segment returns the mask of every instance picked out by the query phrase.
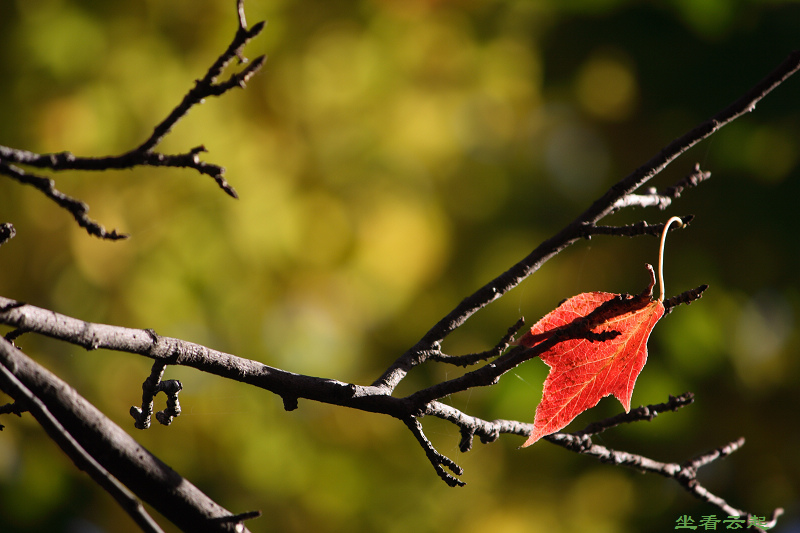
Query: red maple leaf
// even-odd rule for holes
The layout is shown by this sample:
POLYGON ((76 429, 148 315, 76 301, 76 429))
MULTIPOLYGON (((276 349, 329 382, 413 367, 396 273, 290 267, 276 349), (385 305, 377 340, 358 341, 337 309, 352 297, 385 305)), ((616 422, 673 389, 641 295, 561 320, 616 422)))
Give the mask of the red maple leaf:
POLYGON ((649 286, 642 294, 633 297, 603 292, 582 293, 567 300, 545 316, 514 344, 532 347, 556 335, 564 335, 565 340, 556 343, 539 356, 551 368, 544 385, 543 398, 536 411, 533 431, 522 447, 529 446, 542 437, 562 429, 581 413, 597 404, 601 398, 613 394, 621 403, 625 410, 629 411, 634 384, 647 359, 647 341, 654 326, 664 313, 662 301, 651 298, 655 277, 651 266, 647 265, 653 278, 649 286))

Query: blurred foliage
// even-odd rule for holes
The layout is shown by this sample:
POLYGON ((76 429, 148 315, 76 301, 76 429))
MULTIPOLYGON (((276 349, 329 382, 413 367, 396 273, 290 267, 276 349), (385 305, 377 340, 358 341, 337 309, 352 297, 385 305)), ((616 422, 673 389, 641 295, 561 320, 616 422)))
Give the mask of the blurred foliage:
MULTIPOLYGON (((361 2, 261 0, 246 5, 249 23, 267 19, 268 27, 246 52, 271 58, 245 90, 209 100, 182 121, 159 149, 176 153, 204 143, 206 160, 223 165, 242 199, 231 201, 209 179, 186 171, 157 169, 56 175, 58 188, 86 201, 99 222, 133 235, 127 242, 107 243, 90 238, 63 212, 32 189, 0 179, 0 220, 15 224, 18 236, 0 249, 0 294, 88 320, 148 328, 298 372, 367 384, 462 298, 518 260, 660 148, 739 97, 798 46, 800 3, 776 0, 565 1, 365 0, 361 2)), ((650 360, 639 379, 633 404, 657 403, 686 390, 695 391, 698 403, 676 414, 604 433, 599 442, 669 461, 683 460, 744 435, 745 449, 705 469, 701 479, 733 505, 765 515, 778 505, 788 509, 778 531, 800 530, 800 431, 796 423, 800 297, 796 204, 800 191, 800 79, 791 79, 746 116, 690 151, 652 184, 669 186, 699 162, 714 178, 675 203, 668 213, 645 210, 618 213, 607 223, 658 222, 673 214, 695 213, 696 221, 667 242, 666 270, 670 294, 708 282, 704 299, 663 319, 651 339, 650 360)), ((252 531, 585 532, 672 531, 679 515, 723 514, 690 498, 673 482, 601 464, 543 443, 521 452, 512 436, 460 455, 457 429, 436 419, 422 421, 434 443, 466 469, 467 488, 451 489, 438 479, 413 438, 393 419, 306 402, 290 414, 269 394, 187 369, 169 369, 166 377, 184 380, 183 414, 173 426, 134 433, 138 440, 231 511, 263 510, 252 531)), ((233 2, 191 1, 3 0, 0 11, 0 144, 40 152, 69 150, 82 155, 117 154, 139 144, 226 46, 235 28, 233 2)), ((0 437, 0 520, 3 532, 135 532, 132 522, 56 449, 30 417, 9 420, 0 437)), ((534 321, 565 297, 587 290, 638 292, 647 279, 642 263, 656 261, 656 240, 595 238, 557 256, 520 287, 473 318, 445 344, 451 354, 491 347, 521 313, 534 321)), ((137 402, 150 362, 125 354, 90 352, 26 335, 19 344, 133 433, 127 408, 137 402)), ((489 389, 471 391, 447 401, 478 416, 532 420, 547 368, 534 360, 489 389)), ((405 392, 456 374, 454 369, 431 366, 415 370, 401 388, 405 392)), ((619 404, 607 398, 568 429, 619 412, 619 404)))

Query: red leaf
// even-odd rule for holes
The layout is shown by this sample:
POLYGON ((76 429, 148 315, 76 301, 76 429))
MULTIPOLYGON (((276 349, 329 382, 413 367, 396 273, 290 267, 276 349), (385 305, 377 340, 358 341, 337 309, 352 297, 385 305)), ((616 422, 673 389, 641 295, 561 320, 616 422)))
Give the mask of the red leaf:
POLYGON ((604 340, 581 338, 571 338, 557 343, 539 356, 551 368, 544 385, 543 398, 536 411, 533 431, 522 447, 529 446, 542 437, 562 429, 581 413, 597 404, 601 398, 613 394, 621 403, 625 410, 629 411, 634 384, 647 359, 647 341, 654 326, 664 313, 664 306, 660 301, 652 299, 652 289, 655 281, 654 276, 650 285, 640 296, 628 297, 602 292, 583 293, 568 299, 534 325, 531 329, 514 344, 532 347, 569 327, 574 327, 577 320, 588 317, 586 325, 594 335, 606 332, 609 337, 604 340))

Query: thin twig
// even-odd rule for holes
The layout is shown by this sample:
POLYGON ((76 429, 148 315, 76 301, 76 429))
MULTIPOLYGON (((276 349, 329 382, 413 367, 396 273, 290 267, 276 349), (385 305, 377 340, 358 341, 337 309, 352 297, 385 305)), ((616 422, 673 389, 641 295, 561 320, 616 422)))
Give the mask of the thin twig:
MULTIPOLYGON (((660 413, 677 410, 693 402, 691 392, 677 397, 671 397, 665 403, 643 406, 626 413, 593 423, 582 430, 574 433, 556 433, 543 437, 543 439, 577 453, 597 458, 601 462, 629 467, 642 472, 653 473, 675 480, 688 492, 697 498, 717 507, 731 515, 750 517, 754 515, 730 506, 726 500, 712 493, 697 480, 697 469, 732 453, 742 445, 744 440, 740 439, 699 456, 683 464, 662 462, 640 455, 608 448, 593 442, 590 436, 620 424, 652 419, 660 413)), ((460 428, 462 437, 459 450, 466 453, 471 447, 474 434, 480 436, 482 442, 487 443, 496 440, 501 433, 528 436, 533 430, 533 424, 509 420, 499 420, 487 421, 468 415, 453 407, 439 402, 430 402, 424 414, 452 422, 460 428)), ((783 510, 779 508, 773 512, 771 523, 772 527, 783 510)))
POLYGON ((437 473, 450 487, 460 486, 464 486, 466 483, 450 474, 445 468, 449 469, 454 474, 459 476, 463 474, 463 469, 450 459, 438 452, 426 437, 418 420, 414 417, 403 418, 404 422, 420 444, 437 473))
POLYGON ((0 173, 16 180, 21 183, 33 186, 58 205, 72 214, 78 224, 85 229, 91 235, 110 240, 118 240, 127 238, 127 235, 118 233, 115 229, 109 232, 102 226, 87 216, 89 208, 84 202, 75 199, 63 193, 55 188, 55 182, 51 179, 30 173, 14 165, 6 164, 0 160, 0 173))
POLYGON ((758 102, 800 68, 800 51, 795 51, 771 73, 736 101, 706 121, 674 141, 643 165, 615 184, 600 198, 557 234, 543 242, 526 257, 467 297, 425 333, 420 340, 397 359, 372 385, 392 391, 411 369, 426 359, 419 354, 429 351, 434 343, 441 343, 443 339, 462 325, 475 313, 518 285, 547 261, 580 238, 586 224, 594 224, 618 208, 617 203, 620 199, 632 193, 659 173, 681 154, 738 117, 753 110, 758 102))
POLYGON ((689 304, 701 298, 705 290, 709 287, 706 283, 696 288, 685 291, 664 301, 663 304, 665 308, 665 314, 669 313, 677 306, 683 304, 689 304))
POLYGON ((586 435, 590 436, 597 434, 622 424, 631 423, 641 421, 651 421, 661 413, 669 411, 676 411, 681 408, 691 404, 694 400, 694 393, 687 392, 678 396, 674 396, 670 395, 667 402, 639 407, 602 420, 588 424, 584 429, 573 434, 577 436, 586 435))
MULTIPOLYGON (((519 346, 514 348, 494 361, 461 376, 438 383, 409 395, 406 399, 410 404, 422 407, 432 401, 479 386, 489 386, 497 383, 501 376, 523 363, 544 353, 558 344, 571 339, 584 339, 601 342, 617 336, 620 332, 612 331, 597 333, 592 331, 595 327, 616 317, 640 309, 649 303, 651 299, 652 283, 640 294, 634 296, 626 295, 617 295, 597 307, 585 316, 579 316, 563 326, 540 335, 541 341, 529 348, 519 346)), ((652 276, 652 266, 650 271, 652 276)))
MULTIPOLYGON (((583 225, 584 231, 582 237, 586 238, 590 238, 595 235, 622 236, 632 237, 642 235, 660 236, 663 232, 666 223, 652 224, 648 224, 644 220, 630 225, 618 226, 600 226, 588 223, 583 225)), ((694 215, 687 215, 680 218, 684 225, 688 224, 694 219, 694 215)))
POLYGON ((202 146, 194 147, 189 152, 180 154, 160 154, 153 150, 182 118, 195 106, 208 97, 221 95, 234 88, 244 88, 251 77, 263 67, 267 57, 261 55, 239 72, 220 82, 218 78, 229 64, 235 59, 245 62, 242 53, 245 46, 264 29, 266 23, 260 22, 248 29, 245 25, 243 0, 237 0, 237 31, 230 45, 215 61, 204 76, 184 96, 182 100, 154 130, 144 142, 134 149, 119 155, 100 157, 80 157, 68 152, 41 154, 0 145, 0 173, 25 184, 32 185, 61 207, 69 211, 78 223, 91 235, 110 240, 124 239, 128 236, 114 230, 107 232, 100 224, 87 217, 88 205, 57 190, 52 179, 38 176, 15 165, 21 165, 58 171, 73 170, 105 171, 115 169, 124 169, 142 166, 191 168, 214 179, 220 188, 233 198, 238 198, 237 193, 224 177, 225 169, 221 166, 201 161, 199 155, 207 150, 202 146))
POLYGON ((671 205, 672 201, 680 197, 681 193, 686 189, 695 187, 704 181, 710 178, 712 173, 700 170, 699 164, 695 164, 693 171, 674 185, 667 187, 661 191, 658 191, 654 188, 649 189, 645 194, 628 194, 618 199, 614 204, 613 209, 617 210, 629 207, 656 207, 661 210, 664 210, 671 205))
MULTIPOLYGON (((22 406, 20 402, 17 401, 0 406, 0 415, 5 414, 15 414, 19 417, 21 417, 22 413, 28 411, 28 409, 22 406)), ((4 425, 0 423, 0 431, 4 430, 4 425)))
POLYGON ((515 324, 511 326, 495 347, 490 350, 482 352, 455 356, 444 354, 440 351, 431 355, 429 359, 435 361, 463 367, 470 366, 479 362, 500 356, 510 345, 516 334, 524 325, 524 318, 520 318, 515 324))

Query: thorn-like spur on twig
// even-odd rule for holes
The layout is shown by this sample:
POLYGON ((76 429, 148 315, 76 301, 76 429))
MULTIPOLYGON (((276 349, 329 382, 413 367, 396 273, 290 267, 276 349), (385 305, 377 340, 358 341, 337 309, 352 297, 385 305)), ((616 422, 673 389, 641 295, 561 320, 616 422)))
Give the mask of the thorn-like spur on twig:
POLYGON ((430 359, 439 362, 451 364, 457 366, 466 367, 491 358, 500 356, 510 345, 516 334, 524 325, 524 317, 521 317, 516 323, 509 328, 507 332, 493 348, 483 352, 454 356, 444 354, 439 351, 431 354, 430 359))
POLYGON ((689 304, 702 297, 703 293, 709 287, 706 283, 696 288, 685 291, 664 301, 663 303, 665 310, 665 314, 670 313, 673 308, 681 304, 689 304))
MULTIPOLYGON (((28 408, 22 407, 19 401, 16 401, 0 406, 0 415, 5 414, 14 414, 21 418, 22 413, 28 411, 28 408)), ((4 425, 0 423, 0 431, 4 430, 4 425)))
MULTIPOLYGON (((3 337, 8 341, 14 344, 17 338, 18 338, 22 335, 28 331, 22 328, 17 328, 9 332, 3 337)), ((4 311, 7 309, 0 309, 0 311, 4 311)))
POLYGON ((282 397, 285 411, 292 411, 298 409, 298 397, 286 395, 282 397))
POLYGON ((403 420, 406 425, 422 447, 431 463, 439 476, 451 487, 467 485, 466 483, 450 474, 445 469, 446 466, 454 475, 463 475, 463 469, 450 459, 437 451, 424 434, 420 423, 416 418, 411 417, 403 420))
POLYGON ((156 413, 156 419, 163 425, 170 425, 175 417, 179 416, 181 412, 177 394, 183 389, 179 380, 169 380, 161 381, 167 365, 164 361, 157 361, 153 364, 150 376, 142 383, 142 407, 131 406, 130 413, 135 421, 135 428, 140 429, 146 429, 150 428, 155 394, 163 391, 167 396, 167 409, 156 413))
POLYGON ((232 523, 243 524, 244 521, 253 519, 258 518, 262 516, 262 511, 256 510, 237 514, 215 518, 208 520, 212 523, 232 523))
POLYGON ((13 225, 9 223, 2 223, 0 226, 0 246, 1 246, 11 239, 17 234, 13 225))
POLYGON ((682 192, 686 189, 695 187, 711 177, 711 172, 701 170, 699 163, 696 163, 691 173, 675 184, 667 187, 660 192, 660 195, 671 199, 675 199, 679 198, 682 192))
POLYGON ((645 194, 635 194, 631 193, 624 196, 615 201, 613 208, 615 211, 623 208, 635 206, 640 207, 656 207, 661 210, 665 210, 671 204, 673 200, 678 198, 685 189, 697 186, 702 182, 710 178, 711 173, 706 171, 701 170, 699 164, 695 164, 692 172, 673 185, 658 191, 654 188, 649 188, 645 194))

